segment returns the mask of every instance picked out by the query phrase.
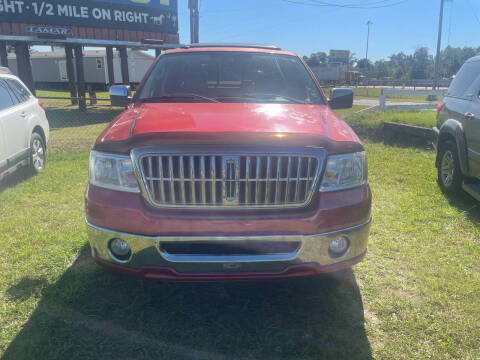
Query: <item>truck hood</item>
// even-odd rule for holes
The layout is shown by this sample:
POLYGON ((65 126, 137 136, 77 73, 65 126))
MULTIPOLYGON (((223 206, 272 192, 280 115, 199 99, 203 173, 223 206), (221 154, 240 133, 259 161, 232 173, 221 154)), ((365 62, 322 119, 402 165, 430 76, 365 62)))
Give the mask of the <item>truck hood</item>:
POLYGON ((349 126, 342 121, 327 105, 280 104, 222 103, 149 103, 147 104, 135 104, 120 115, 102 132, 97 141, 97 147, 112 142, 126 142, 131 143, 138 139, 152 138, 157 134, 157 138, 210 139, 217 139, 221 137, 228 143, 232 140, 248 137, 258 140, 265 136, 273 137, 277 139, 288 138, 310 138, 323 139, 333 142, 361 143, 349 126))

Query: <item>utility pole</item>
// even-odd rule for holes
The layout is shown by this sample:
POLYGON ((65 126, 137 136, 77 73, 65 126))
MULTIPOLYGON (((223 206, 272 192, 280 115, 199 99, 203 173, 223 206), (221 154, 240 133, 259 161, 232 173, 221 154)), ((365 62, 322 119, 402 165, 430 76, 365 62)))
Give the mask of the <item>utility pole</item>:
POLYGON ((365 57, 367 64, 367 68, 368 66, 368 59, 369 43, 370 31, 370 27, 373 23, 372 21, 368 20, 366 24, 368 28, 367 33, 367 38, 366 53, 366 57, 365 57))
MULTIPOLYGON (((370 28, 370 27, 373 23, 372 21, 368 20, 366 24, 368 28, 367 32, 367 36, 366 53, 366 58, 365 56, 366 62, 366 66, 367 74, 365 75, 368 75, 369 69, 368 55, 369 47, 370 28)), ((368 79, 367 81, 367 97, 368 95, 368 79)))
POLYGON ((441 41, 442 36, 443 20, 444 0, 441 0, 440 5, 439 27, 438 31, 437 48, 435 64, 434 77, 434 89, 438 89, 438 82, 440 61, 441 41))
POLYGON ((199 43, 199 0, 189 0, 190 18, 190 25, 191 43, 199 43))

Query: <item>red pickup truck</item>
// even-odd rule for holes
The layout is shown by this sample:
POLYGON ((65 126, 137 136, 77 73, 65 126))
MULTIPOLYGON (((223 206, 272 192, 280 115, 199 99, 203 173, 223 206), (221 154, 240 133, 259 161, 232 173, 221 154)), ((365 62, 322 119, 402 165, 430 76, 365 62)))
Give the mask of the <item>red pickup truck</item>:
POLYGON ((188 46, 164 52, 152 66, 132 99, 127 86, 115 86, 110 89, 112 103, 129 107, 100 134, 91 152, 89 168, 89 183, 85 193, 87 227, 93 257, 101 265, 126 273, 152 279, 182 281, 243 280, 308 276, 347 268, 362 260, 366 252, 371 216, 371 194, 367 178, 367 163, 364 148, 357 136, 331 109, 352 107, 354 92, 350 89, 333 89, 328 100, 310 69, 296 54, 274 47, 254 45, 209 45, 188 46))

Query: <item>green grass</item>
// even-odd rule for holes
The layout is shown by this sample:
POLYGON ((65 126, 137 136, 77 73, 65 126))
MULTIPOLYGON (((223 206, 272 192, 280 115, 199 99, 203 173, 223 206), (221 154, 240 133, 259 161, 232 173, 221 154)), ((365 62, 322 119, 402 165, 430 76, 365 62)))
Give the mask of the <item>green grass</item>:
POLYGON ((74 108, 47 107, 46 114, 50 124, 51 132, 50 149, 54 150, 85 149, 89 149, 97 137, 108 124, 112 120, 121 113, 122 109, 112 108, 89 108, 87 112, 82 112, 74 108))
MULTIPOLYGON (((90 256, 84 222, 83 194, 88 176, 88 149, 98 134, 119 111, 98 110, 81 113, 75 110, 50 109, 48 114, 53 130, 46 171, 35 177, 13 176, 0 189, 0 355, 4 359, 148 359, 155 358, 178 359, 254 359, 480 359, 480 310, 477 303, 480 293, 479 259, 480 255, 480 205, 466 195, 449 200, 440 191, 435 181, 434 152, 415 148, 394 147, 364 140, 369 160, 369 174, 373 197, 373 220, 367 258, 351 271, 309 279, 254 283, 170 284, 140 280, 109 272, 95 265, 90 256)), ((355 114, 356 109, 338 111, 349 123, 379 126, 385 120, 428 124, 433 113, 397 112, 355 114)))
POLYGON ((358 105, 353 105, 353 107, 348 109, 345 109, 335 110, 335 113, 340 116, 344 120, 349 118, 359 111, 364 109, 368 107, 364 106, 358 105))
POLYGON ((478 299, 480 294, 479 261, 480 255, 479 204, 465 196, 449 202, 435 184, 434 154, 426 150, 392 147, 366 140, 373 197, 373 221, 367 259, 353 270, 313 279, 274 282, 219 284, 167 284, 130 278, 101 269, 90 258, 84 224, 83 193, 87 178, 88 150, 50 151, 47 171, 37 177, 28 178, 16 177, 11 185, 0 192, 0 337, 0 352, 4 359, 165 358, 183 358, 353 359, 478 359, 480 331, 478 299))
POLYGON ((347 123, 353 126, 363 126, 373 128, 378 128, 382 126, 384 122, 395 122, 431 128, 436 124, 435 112, 431 111, 406 111, 373 111, 358 113, 350 113, 345 116, 344 119, 347 123))

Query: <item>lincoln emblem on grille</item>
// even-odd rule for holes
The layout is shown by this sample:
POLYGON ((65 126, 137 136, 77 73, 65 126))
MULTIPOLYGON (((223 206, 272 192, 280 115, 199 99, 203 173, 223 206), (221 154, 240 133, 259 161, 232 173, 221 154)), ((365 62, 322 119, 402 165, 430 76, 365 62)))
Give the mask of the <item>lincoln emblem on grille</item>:
POLYGON ((240 169, 239 164, 240 160, 239 157, 231 156, 224 156, 222 163, 223 189, 223 205, 233 205, 238 204, 239 198, 239 187, 238 182, 240 169))

